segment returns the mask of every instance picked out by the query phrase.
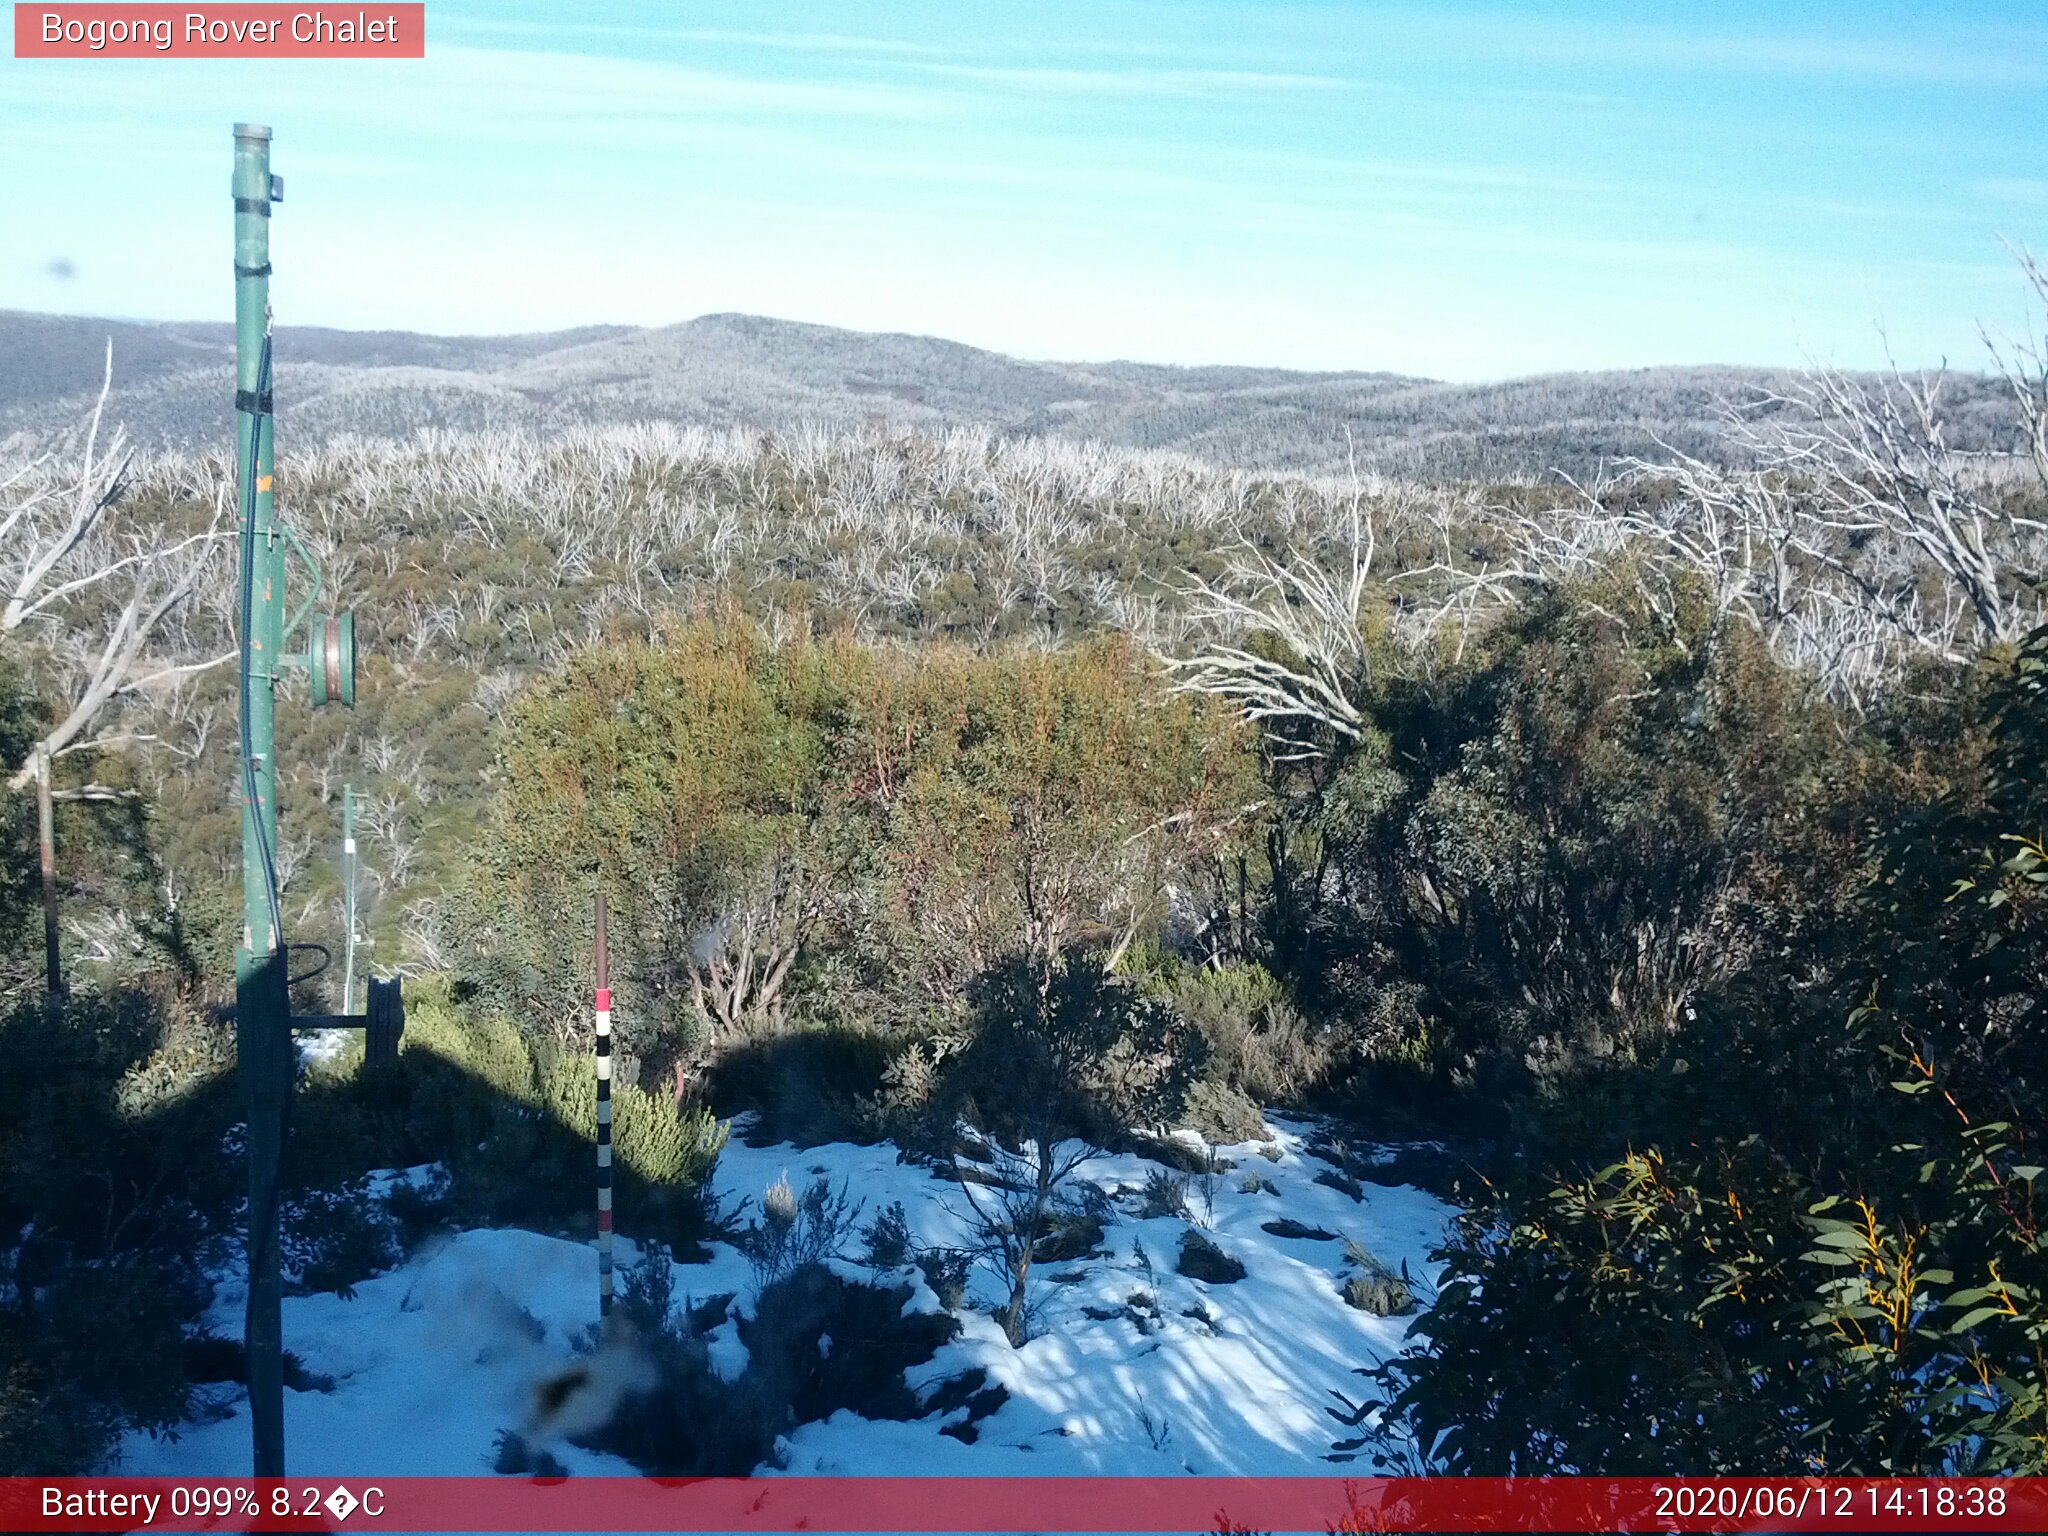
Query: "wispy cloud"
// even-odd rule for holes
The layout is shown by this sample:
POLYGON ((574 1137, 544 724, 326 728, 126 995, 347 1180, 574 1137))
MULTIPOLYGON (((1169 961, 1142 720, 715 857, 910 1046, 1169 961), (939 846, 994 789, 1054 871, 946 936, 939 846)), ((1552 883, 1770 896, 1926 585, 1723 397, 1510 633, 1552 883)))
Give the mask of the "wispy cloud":
POLYGON ((911 68, 921 73, 1016 91, 1113 96, 1201 96, 1222 93, 1260 93, 1347 90, 1352 82, 1333 75, 1201 68, 1094 68, 915 63, 911 68))
POLYGON ((752 31, 701 27, 678 27, 610 22, 579 18, 569 21, 540 22, 501 17, 463 17, 458 29, 461 36, 543 38, 559 48, 566 39, 600 39, 643 44, 657 42, 670 46, 692 44, 830 55, 943 56, 953 51, 933 43, 841 33, 752 31))
POLYGON ((1864 26, 1817 31, 1788 8, 1785 25, 1667 24, 1586 14, 1573 8, 1477 12, 1445 8, 1382 14, 1402 40, 1452 40, 1477 55, 1529 64, 1592 65, 1699 73, 1702 69, 1815 78, 1864 77, 1933 84, 2018 85, 2048 82, 2048 29, 2003 27, 1997 48, 1983 47, 1982 29, 1973 29, 1975 46, 1958 46, 1938 9, 1920 12, 1921 24, 1884 36, 1864 26))
POLYGON ((1969 184, 1969 190, 1978 196, 2002 202, 2029 207, 2048 207, 2048 179, 2020 177, 1982 179, 1969 184))
POLYGON ((924 42, 835 33, 799 33, 753 32, 691 27, 673 35, 687 41, 801 52, 836 54, 865 54, 889 56, 940 56, 952 51, 940 45, 924 42))
POLYGON ((439 75, 453 69, 502 112, 510 102, 528 103, 537 110, 595 107, 610 112, 645 110, 663 116, 752 115, 783 117, 794 114, 909 119, 935 116, 943 107, 931 94, 890 82, 824 82, 771 77, 653 59, 624 59, 563 52, 449 47, 438 52, 439 75))
MULTIPOLYGON (((362 65, 347 61, 297 61, 284 84, 274 75, 259 87, 254 99, 287 101, 293 117, 341 115, 357 123, 364 136, 382 137, 385 126, 461 125, 524 142, 533 127, 563 116, 643 114, 654 119, 718 118, 777 122, 822 117, 907 121, 933 118, 949 109, 941 92, 893 81, 809 80, 688 63, 553 51, 438 44, 429 69, 403 62, 362 65), (366 95, 380 104, 375 118, 362 114, 366 95)), ((8 98, 15 106, 34 105, 49 122, 87 118, 115 123, 145 113, 176 117, 221 114, 220 98, 250 99, 249 84, 258 79, 231 61, 192 61, 177 68, 124 61, 65 61, 65 67, 17 71, 8 79, 8 98)))

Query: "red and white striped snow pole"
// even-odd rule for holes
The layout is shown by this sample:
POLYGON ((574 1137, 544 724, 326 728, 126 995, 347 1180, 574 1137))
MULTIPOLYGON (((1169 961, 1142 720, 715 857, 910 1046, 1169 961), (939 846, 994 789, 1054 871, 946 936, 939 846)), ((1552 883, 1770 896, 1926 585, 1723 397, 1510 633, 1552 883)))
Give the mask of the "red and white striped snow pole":
POLYGON ((601 891, 596 897, 595 952, 596 964, 595 1013, 597 1204, 600 1313, 608 1319, 614 1296, 611 1071, 611 995, 608 971, 607 898, 601 891))

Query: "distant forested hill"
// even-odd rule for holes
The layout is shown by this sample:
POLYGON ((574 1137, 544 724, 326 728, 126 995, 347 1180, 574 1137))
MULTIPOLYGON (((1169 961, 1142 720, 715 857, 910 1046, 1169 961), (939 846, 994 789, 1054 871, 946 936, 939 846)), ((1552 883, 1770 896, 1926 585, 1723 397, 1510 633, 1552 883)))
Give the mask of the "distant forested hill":
MULTIPOLYGON (((1771 371, 1700 367, 1551 375, 1475 386, 1375 372, 1310 373, 1264 368, 1032 362, 929 337, 865 333, 745 315, 713 315, 666 328, 600 327, 533 335, 464 337, 283 327, 278 333, 277 386, 281 430, 303 444, 347 434, 405 438, 421 428, 529 430, 650 420, 783 430, 799 426, 987 427, 1000 433, 1178 450, 1245 468, 1334 471, 1353 453, 1360 468, 1417 479, 1526 478, 1558 470, 1581 476, 1609 457, 1653 452, 1657 439, 1702 457, 1717 457, 1716 402, 1787 382, 1771 371)), ((75 425, 98 385, 106 341, 114 346, 114 416, 140 442, 193 448, 231 434, 232 328, 225 324, 140 323, 0 311, 0 435, 75 425)), ((1981 447, 2001 430, 2007 401, 1989 379, 1959 375, 1947 387, 1954 447, 1981 447)))

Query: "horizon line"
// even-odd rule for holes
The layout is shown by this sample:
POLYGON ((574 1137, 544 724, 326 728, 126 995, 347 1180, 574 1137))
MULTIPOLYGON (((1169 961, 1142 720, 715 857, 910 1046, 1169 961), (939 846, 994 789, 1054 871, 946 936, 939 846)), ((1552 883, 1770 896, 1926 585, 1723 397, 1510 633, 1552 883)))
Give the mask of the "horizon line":
MULTIPOLYGON (((600 321, 538 329, 427 331, 401 327, 354 327, 311 321, 278 321, 278 330, 319 331, 348 336, 405 336, 450 341, 497 341, 570 336, 595 330, 613 333, 608 339, 678 330, 707 321, 731 319, 833 332, 854 337, 907 339, 958 347, 1027 366, 1088 368, 1135 367, 1185 373, 1225 370, 1279 374, 1301 379, 1389 379, 1415 384, 1481 387, 1548 379, 1690 371, 1754 374, 1810 373, 1831 366, 1814 359, 1798 362, 1746 362, 1699 360, 1573 368, 1543 368, 1528 372, 1468 377, 1407 373, 1396 369, 1363 367, 1313 369, 1281 364, 1237 361, 1167 362, 1128 356, 1091 358, 1025 355, 932 332, 864 328, 743 310, 711 310, 681 320, 656 323, 600 321)), ((161 328, 219 326, 232 333, 233 318, 172 318, 43 310, 0 305, 0 315, 46 320, 161 328)), ((1904 376, 1951 375, 1976 378, 1993 378, 1995 369, 1960 367, 1945 359, 1938 363, 1838 370, 1853 376, 1904 376)))

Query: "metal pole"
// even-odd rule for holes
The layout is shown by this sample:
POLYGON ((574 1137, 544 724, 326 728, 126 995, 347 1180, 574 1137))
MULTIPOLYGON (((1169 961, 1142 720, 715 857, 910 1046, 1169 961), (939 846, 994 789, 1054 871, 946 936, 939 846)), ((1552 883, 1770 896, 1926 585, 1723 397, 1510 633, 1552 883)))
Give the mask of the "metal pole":
POLYGON ((345 964, 341 1013, 352 1012, 354 963, 357 941, 357 916, 356 897, 357 851, 353 816, 354 790, 345 784, 343 812, 343 866, 345 882, 345 917, 346 923, 345 964))
POLYGON ((605 1319, 610 1315, 614 1294, 613 1255, 611 1070, 611 998, 608 969, 607 898, 601 891, 596 897, 595 922, 596 987, 595 1002, 597 1205, 600 1315, 605 1319))
POLYGON ((276 846, 277 825, 274 726, 276 676, 282 661, 284 609, 284 545, 276 527, 270 363, 269 244, 272 180, 269 168, 270 129, 254 125, 236 125, 234 167, 238 470, 243 479, 240 504, 249 535, 244 542, 250 588, 250 632, 242 637, 250 684, 245 727, 255 795, 244 795, 244 855, 245 947, 258 956, 276 949, 279 943, 268 883, 268 851, 276 846))
POLYGON ((233 195, 236 308, 237 470, 242 529, 241 722, 245 930, 237 958, 237 1047, 247 1109, 249 1278, 245 1340, 252 1419, 253 1473, 261 1478, 284 1475, 279 1207, 282 1157, 293 1068, 288 983, 277 918, 272 851, 276 843, 274 720, 275 684, 283 643, 283 550, 274 522, 269 302, 269 215, 275 187, 269 169, 270 129, 245 123, 234 128, 233 195))

